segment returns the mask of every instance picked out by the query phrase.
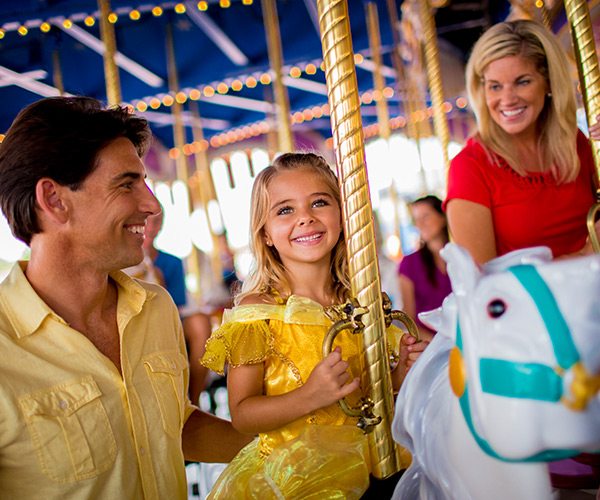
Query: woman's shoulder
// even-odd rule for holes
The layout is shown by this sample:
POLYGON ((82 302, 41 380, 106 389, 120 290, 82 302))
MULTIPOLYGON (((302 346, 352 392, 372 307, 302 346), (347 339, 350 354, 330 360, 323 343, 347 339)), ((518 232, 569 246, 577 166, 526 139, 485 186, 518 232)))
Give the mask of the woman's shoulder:
POLYGON ((463 148, 455 155, 451 162, 451 166, 467 164, 481 165, 483 163, 489 161, 489 156, 485 148, 481 142, 476 136, 472 136, 467 141, 463 148))
POLYGON ((399 264, 398 270, 400 274, 410 273, 416 266, 420 267, 422 260, 421 255, 423 251, 423 248, 420 248, 415 251, 411 253, 404 255, 401 260, 399 264))

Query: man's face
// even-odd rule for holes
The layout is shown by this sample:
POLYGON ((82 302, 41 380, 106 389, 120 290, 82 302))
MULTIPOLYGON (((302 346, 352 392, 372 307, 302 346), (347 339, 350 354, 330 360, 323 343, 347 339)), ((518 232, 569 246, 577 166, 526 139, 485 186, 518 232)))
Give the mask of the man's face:
POLYGON ((119 138, 108 145, 98 154, 98 165, 85 181, 79 190, 68 193, 71 204, 71 213, 69 221, 68 234, 72 241, 73 254, 80 259, 79 264, 86 264, 102 272, 108 272, 134 265, 140 262, 143 257, 142 245, 144 240, 145 225, 147 217, 160 212, 160 205, 145 183, 145 169, 132 143, 127 138, 119 138))

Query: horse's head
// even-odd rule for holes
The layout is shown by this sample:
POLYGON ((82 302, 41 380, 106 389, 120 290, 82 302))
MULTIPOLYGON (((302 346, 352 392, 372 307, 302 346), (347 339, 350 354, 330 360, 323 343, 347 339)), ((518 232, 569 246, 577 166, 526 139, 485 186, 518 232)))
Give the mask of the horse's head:
POLYGON ((552 262, 549 249, 540 247, 513 252, 490 262, 480 270, 465 250, 449 243, 442 251, 452 284, 453 296, 445 302, 441 312, 429 319, 443 335, 454 337, 455 346, 450 355, 450 379, 453 390, 459 399, 466 421, 479 445, 490 455, 510 460, 551 460, 575 454, 576 450, 600 450, 600 292, 600 255, 552 262))

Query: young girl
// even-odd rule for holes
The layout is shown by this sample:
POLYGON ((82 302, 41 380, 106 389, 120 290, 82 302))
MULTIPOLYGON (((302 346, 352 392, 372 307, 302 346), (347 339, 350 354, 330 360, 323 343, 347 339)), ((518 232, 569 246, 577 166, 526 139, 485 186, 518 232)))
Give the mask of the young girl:
MULTIPOLYGON (((324 337, 332 322, 324 314, 328 306, 345 302, 350 294, 345 246, 342 228, 339 190, 336 177, 323 158, 313 153, 290 153, 280 156, 256 177, 252 194, 251 221, 251 242, 256 264, 235 301, 236 307, 225 312, 222 325, 209 339, 202 364, 221 374, 228 363, 228 387, 230 411, 234 427, 242 432, 259 435, 228 465, 208 497, 213 499, 251 498, 359 498, 369 485, 369 464, 366 437, 356 426, 356 419, 347 417, 336 402, 347 395, 350 405, 359 399, 359 336, 344 332, 336 337, 336 348, 323 360, 321 354, 324 337)), ((401 350, 401 366, 393 372, 394 386, 399 386, 407 368, 425 346, 407 335, 401 350)), ((398 345, 399 329, 392 329, 390 340, 398 345)), ((408 465, 409 456, 405 452, 403 466, 408 465)))

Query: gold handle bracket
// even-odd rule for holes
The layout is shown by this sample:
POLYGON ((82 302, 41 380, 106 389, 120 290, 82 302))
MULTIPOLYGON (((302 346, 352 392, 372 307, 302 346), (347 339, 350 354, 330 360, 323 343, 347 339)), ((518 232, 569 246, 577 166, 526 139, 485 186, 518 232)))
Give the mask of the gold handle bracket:
MULTIPOLYGON (((324 358, 331 352, 334 341, 338 334, 344 330, 348 330, 355 334, 363 333, 364 325, 360 318, 369 311, 365 308, 360 306, 357 299, 353 298, 340 306, 332 306, 325 311, 326 315, 334 322, 326 334, 323 344, 322 353, 324 358)), ((348 404, 344 397, 338 403, 344 413, 351 417, 358 417, 357 426, 366 433, 371 432, 375 426, 381 422, 382 418, 373 414, 374 403, 368 398, 362 397, 357 406, 353 407, 348 404)))

